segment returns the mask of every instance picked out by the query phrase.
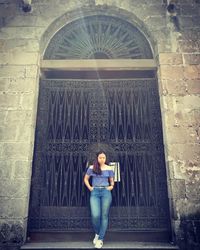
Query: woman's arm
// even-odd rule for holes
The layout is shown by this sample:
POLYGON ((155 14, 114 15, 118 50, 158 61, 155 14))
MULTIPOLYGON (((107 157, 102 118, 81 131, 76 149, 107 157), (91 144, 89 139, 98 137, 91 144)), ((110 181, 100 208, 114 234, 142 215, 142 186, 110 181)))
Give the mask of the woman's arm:
POLYGON ((113 177, 109 177, 110 187, 109 185, 107 189, 109 190, 112 190, 114 187, 114 178, 113 177))
POLYGON ((93 187, 90 185, 89 180, 90 176, 86 174, 85 174, 84 178, 84 182, 88 189, 91 191, 93 190, 93 187))

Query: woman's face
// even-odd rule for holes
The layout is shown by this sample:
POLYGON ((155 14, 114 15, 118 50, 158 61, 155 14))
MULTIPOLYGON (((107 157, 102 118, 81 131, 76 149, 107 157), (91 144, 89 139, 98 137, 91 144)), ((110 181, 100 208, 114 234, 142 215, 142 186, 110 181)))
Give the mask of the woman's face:
POLYGON ((102 153, 98 155, 98 163, 101 165, 105 164, 106 160, 106 155, 103 153, 102 153))

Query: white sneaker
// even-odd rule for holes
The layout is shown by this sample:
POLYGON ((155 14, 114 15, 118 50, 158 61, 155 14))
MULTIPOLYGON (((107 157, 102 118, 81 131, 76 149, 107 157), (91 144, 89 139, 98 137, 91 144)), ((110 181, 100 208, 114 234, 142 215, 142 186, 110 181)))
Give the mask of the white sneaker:
POLYGON ((99 235, 95 234, 95 236, 93 240, 93 244, 95 245, 96 244, 99 237, 99 235))
POLYGON ((96 245, 95 243, 95 248, 99 249, 102 248, 103 244, 103 241, 101 240, 97 240, 96 245))

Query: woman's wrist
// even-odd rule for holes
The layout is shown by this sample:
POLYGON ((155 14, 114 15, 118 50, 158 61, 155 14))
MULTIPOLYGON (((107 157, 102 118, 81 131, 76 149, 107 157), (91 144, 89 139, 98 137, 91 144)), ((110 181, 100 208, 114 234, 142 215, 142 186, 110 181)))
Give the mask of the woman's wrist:
POLYGON ((93 187, 91 186, 87 188, 91 191, 93 190, 93 187))

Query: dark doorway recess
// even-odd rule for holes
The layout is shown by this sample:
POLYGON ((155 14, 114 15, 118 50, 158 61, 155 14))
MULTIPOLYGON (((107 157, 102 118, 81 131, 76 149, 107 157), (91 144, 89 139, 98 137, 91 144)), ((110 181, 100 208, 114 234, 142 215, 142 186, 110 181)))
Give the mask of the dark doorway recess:
POLYGON ((113 193, 113 201, 110 214, 109 227, 109 232, 133 232, 140 237, 145 234, 149 236, 155 233, 155 238, 169 239, 170 227, 167 187, 161 117, 156 78, 122 79, 49 79, 41 80, 40 85, 33 168, 29 220, 29 232, 69 232, 86 231, 91 232, 91 227, 89 205, 89 193, 83 183, 83 178, 90 153, 91 145, 103 144, 111 148, 115 155, 108 155, 112 160, 120 162, 121 182, 116 183, 113 193))

